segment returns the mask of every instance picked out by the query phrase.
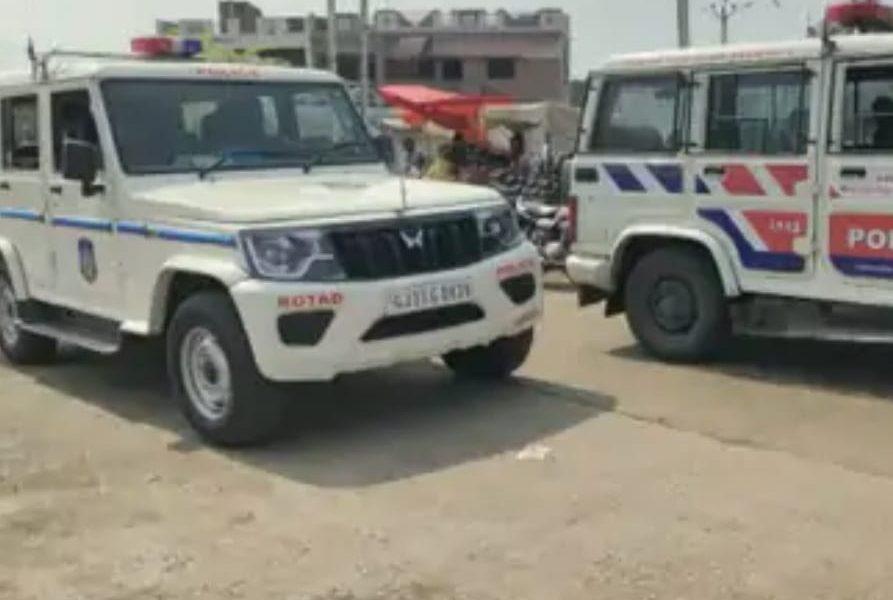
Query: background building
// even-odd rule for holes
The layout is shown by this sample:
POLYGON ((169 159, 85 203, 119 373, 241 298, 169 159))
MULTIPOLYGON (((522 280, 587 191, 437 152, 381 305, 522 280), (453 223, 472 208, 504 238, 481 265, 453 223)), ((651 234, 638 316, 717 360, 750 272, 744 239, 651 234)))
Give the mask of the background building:
MULTIPOLYGON (((501 10, 493 12, 479 9, 448 11, 435 10, 418 13, 383 10, 375 12, 370 25, 370 76, 377 85, 393 83, 417 83, 473 94, 507 94, 518 100, 568 100, 570 84, 570 18, 561 9, 543 9, 532 13, 516 14, 501 10)), ((328 51, 328 19, 322 14, 267 16, 250 2, 226 0, 218 3, 218 20, 158 20, 156 33, 168 35, 201 36, 233 51, 256 53, 264 57, 280 59, 292 65, 332 68, 328 51)), ((356 81, 360 75, 362 25, 358 13, 339 13, 335 20, 337 47, 337 71, 344 78, 356 81)))

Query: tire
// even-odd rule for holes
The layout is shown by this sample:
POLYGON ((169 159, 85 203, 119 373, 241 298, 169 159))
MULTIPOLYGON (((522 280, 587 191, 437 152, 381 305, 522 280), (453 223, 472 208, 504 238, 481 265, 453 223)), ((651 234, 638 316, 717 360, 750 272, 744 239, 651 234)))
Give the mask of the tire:
POLYGON ((511 337, 501 338, 486 346, 481 346, 449 353, 443 357, 444 362, 457 376, 475 379, 504 379, 509 377, 523 365, 529 354, 534 339, 533 330, 530 329, 511 337))
POLYGON ((677 247, 657 250, 643 257, 634 267, 626 282, 624 296, 628 323, 635 336, 648 353, 666 361, 687 363, 703 361, 714 356, 730 335, 730 320, 726 297, 712 262, 703 255, 690 249, 677 247))
POLYGON ((11 363, 17 365, 28 365, 45 364, 53 362, 57 356, 57 341, 51 338, 36 335, 22 330, 18 323, 18 306, 13 288, 6 274, 0 271, 0 348, 11 363))
POLYGON ((285 399, 279 390, 259 373, 247 338, 238 315, 228 296, 222 292, 202 292, 185 300, 176 311, 167 331, 167 355, 168 371, 175 395, 187 420, 204 439, 215 445, 230 447, 253 445, 269 441, 279 432, 285 412, 285 399))

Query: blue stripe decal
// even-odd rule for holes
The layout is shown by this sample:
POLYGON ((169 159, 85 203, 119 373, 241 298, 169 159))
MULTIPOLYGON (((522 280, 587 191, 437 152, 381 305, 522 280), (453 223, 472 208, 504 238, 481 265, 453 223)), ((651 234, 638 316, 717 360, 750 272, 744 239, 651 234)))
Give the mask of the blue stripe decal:
POLYGON ((762 252, 753 248, 724 210, 718 209, 699 209, 698 214, 703 218, 720 227, 732 240, 737 250, 742 263, 747 269, 783 272, 802 272, 805 268, 805 259, 799 255, 786 253, 762 252))
POLYGON ((681 194, 683 191, 683 172, 680 165, 672 164, 648 164, 647 167, 649 171, 659 182, 666 192, 673 194, 681 194))
POLYGON ((847 275, 857 277, 866 277, 888 279, 893 279, 893 260, 881 258, 851 257, 846 256, 832 255, 831 259, 836 269, 847 275))
POLYGON ((0 210, 0 218, 15 219, 36 222, 41 222, 45 219, 41 213, 28 209, 8 208, 4 208, 0 210))
POLYGON ((632 172, 627 165, 615 163, 610 164, 606 163, 604 167, 608 174, 620 190, 624 192, 644 192, 645 188, 632 172))
POLYGON ((116 224, 116 231, 121 234, 148 236, 150 232, 147 224, 129 221, 121 221, 116 224))
POLYGON ((153 228, 150 233, 163 240, 188 243, 215 245, 227 247, 236 247, 236 238, 231 235, 212 232, 206 232, 190 230, 184 230, 168 228, 153 228))
POLYGON ((710 191, 706 184, 700 176, 696 176, 696 190, 697 194, 710 195, 710 191))
POLYGON ((93 231, 111 232, 113 228, 112 222, 107 220, 75 217, 54 217, 51 221, 52 225, 58 227, 81 229, 93 231))

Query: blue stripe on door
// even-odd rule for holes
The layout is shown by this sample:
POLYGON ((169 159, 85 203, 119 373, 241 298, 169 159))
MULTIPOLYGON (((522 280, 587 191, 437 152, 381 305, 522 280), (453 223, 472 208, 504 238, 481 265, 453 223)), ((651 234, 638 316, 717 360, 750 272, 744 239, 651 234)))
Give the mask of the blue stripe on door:
POLYGON ((604 168, 615 184, 622 192, 644 192, 645 188, 639 179, 635 176, 627 165, 618 163, 605 163, 604 168))
POLYGON ((735 246, 742 264, 746 269, 780 272, 802 272, 805 268, 805 259, 799 255, 786 253, 764 252, 753 248, 726 212, 721 209, 699 209, 697 214, 706 220, 716 225, 726 233, 735 246))
POLYGON ((681 165, 669 164, 648 164, 647 168, 652 175, 656 178, 667 193, 674 194, 681 194, 683 191, 683 171, 681 165))

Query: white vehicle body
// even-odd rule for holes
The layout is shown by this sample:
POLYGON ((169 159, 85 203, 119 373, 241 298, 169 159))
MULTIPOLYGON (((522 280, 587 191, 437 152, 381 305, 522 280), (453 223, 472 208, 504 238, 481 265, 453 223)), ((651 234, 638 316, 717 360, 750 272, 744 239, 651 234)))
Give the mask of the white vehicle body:
MULTIPOLYGON (((893 104, 893 35, 860 35, 782 43, 665 51, 617 57, 590 75, 588 99, 572 169, 572 192, 578 201, 577 239, 567 267, 585 302, 608 298, 610 312, 622 310, 625 281, 639 257, 669 243, 693 248, 709 259, 728 300, 763 297, 805 300, 817 303, 893 307, 893 139, 887 140, 893 104)), ((801 330, 788 324, 776 334, 825 336, 817 324, 801 330)), ((891 339, 889 330, 883 335, 865 335, 865 339, 891 339)))
MULTIPOLYGON (((73 63, 38 81, 26 75, 0 78, 4 159, 0 172, 0 250, 25 330, 109 352, 117 349, 122 335, 151 336, 163 334, 177 304, 191 292, 209 287, 226 292, 237 312, 259 371, 268 381, 324 381, 344 373, 480 346, 531 329, 541 312, 541 271, 535 250, 520 238, 492 253, 469 247, 464 258, 453 257, 469 239, 481 243, 476 219, 503 211, 504 201, 488 189, 456 184, 399 180, 377 158, 345 161, 310 160, 319 164, 244 165, 228 169, 204 159, 208 173, 182 159, 165 172, 135 172, 122 160, 123 134, 113 123, 140 124, 152 111, 121 83, 122 95, 134 101, 110 115, 108 82, 136 82, 153 86, 163 104, 165 84, 316 85, 346 99, 341 81, 328 73, 284 68, 185 63, 96 61, 73 63), (362 247, 350 260, 368 259, 369 265, 340 266, 340 275, 316 280, 289 273, 280 278, 260 271, 251 258, 253 234, 276 235, 293 231, 367 235, 350 243, 377 245, 384 230, 401 248, 362 247), (87 97, 103 166, 92 188, 62 176, 55 97, 70 91, 87 97), (33 305, 85 317, 76 326, 56 327, 34 318, 33 305), (512 299, 505 281, 526 277, 534 286, 512 299), (377 263, 383 254, 416 262, 387 267, 377 263), (303 335, 305 315, 319 331, 303 335), (430 312, 427 322, 412 323, 414 313, 430 312), (100 323, 103 336, 84 324, 100 323), (126 106, 146 107, 131 115, 126 106), (361 277, 350 270, 367 269, 361 277)), ((150 123, 135 140, 148 148, 158 143, 150 123)), ((353 143, 361 155, 371 141, 365 132, 353 143)), ((306 238, 318 254, 324 241, 306 238)), ((206 114, 198 116, 202 128, 209 127, 206 114)), ((345 262, 338 247, 334 262, 345 262)), ((222 133, 232 122, 216 124, 222 133)), ((141 153, 138 147, 127 150, 134 157, 141 153)), ((270 252, 268 244, 255 252, 270 252)))

